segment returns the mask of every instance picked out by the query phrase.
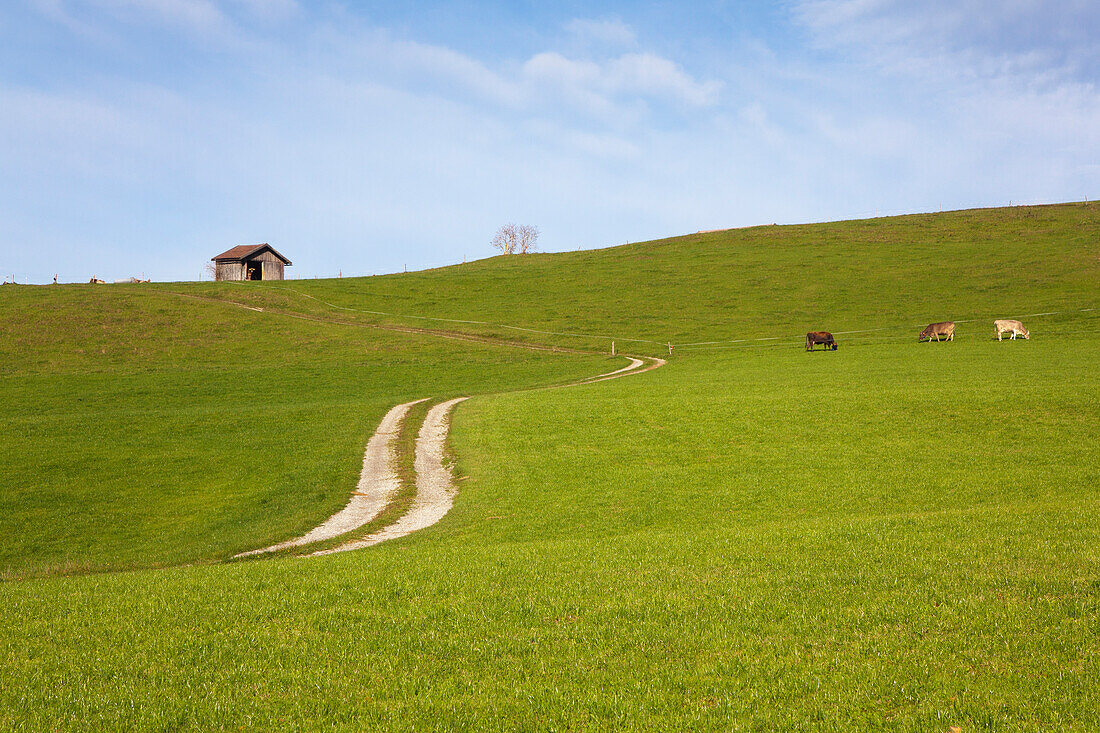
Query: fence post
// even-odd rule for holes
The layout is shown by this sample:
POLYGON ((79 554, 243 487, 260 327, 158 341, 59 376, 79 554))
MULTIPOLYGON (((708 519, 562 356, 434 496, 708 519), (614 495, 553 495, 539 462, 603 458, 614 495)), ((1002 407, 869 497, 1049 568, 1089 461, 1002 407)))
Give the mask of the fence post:
POLYGON ((668 342, 668 352, 671 357, 673 350, 673 348, 670 342, 668 342))
POLYGON ((616 355, 615 347, 615 343, 613 340, 611 343, 611 355, 614 356, 616 355))

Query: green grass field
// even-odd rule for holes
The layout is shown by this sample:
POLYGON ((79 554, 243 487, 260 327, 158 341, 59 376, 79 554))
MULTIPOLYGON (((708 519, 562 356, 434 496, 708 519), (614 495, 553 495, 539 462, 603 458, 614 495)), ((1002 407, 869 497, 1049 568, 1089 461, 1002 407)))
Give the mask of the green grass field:
POLYGON ((717 233, 596 252, 494 260, 407 276, 247 285, 177 284, 146 288, 0 290, 4 335, 2 524, 9 581, 0 584, 0 727, 11 729, 652 730, 1096 730, 1100 724, 1100 402, 1100 301, 1100 206, 1064 205, 717 233), (215 563, 237 550, 292 536, 347 499, 366 437, 386 409, 400 400, 478 394, 457 408, 451 440, 462 479, 455 507, 439 524, 402 540, 321 558, 215 563), (658 341, 678 344, 667 367, 635 377, 567 389, 516 391, 618 367, 606 357, 554 354, 364 328, 369 323, 437 328, 580 348, 605 349, 604 339, 520 332, 500 325, 651 340, 618 344, 620 349, 658 353, 658 341), (1031 341, 995 342, 992 319, 1030 314, 1031 341), (812 327, 842 332, 839 352, 804 353, 799 337, 812 327), (917 344, 920 325, 945 318, 960 321, 954 343, 917 344), (262 472, 237 463, 272 441, 286 449, 262 472), (298 388, 263 401, 269 383, 238 391, 259 374, 298 388), (199 565, 59 577, 59 572, 186 563, 199 565), (486 324, 420 323, 365 311, 482 321, 486 324), (265 307, 263 314, 171 294, 185 293, 265 307))
POLYGON ((1100 205, 1092 203, 954 212, 813 225, 747 228, 633 244, 604 250, 494 258, 464 265, 396 276, 298 281, 229 289, 212 284, 188 286, 208 295, 305 312, 335 314, 347 319, 462 331, 603 351, 616 336, 619 350, 661 355, 664 345, 759 337, 803 337, 808 330, 848 331, 879 327, 894 338, 916 334, 926 323, 944 320, 960 321, 960 337, 992 335, 992 319, 1096 306, 1100 268, 1100 205), (419 316, 402 318, 375 315, 364 311, 419 316), (554 333, 538 333, 499 326, 517 326, 554 333), (562 333, 607 336, 600 338, 566 336, 562 333))
POLYGON ((385 412, 396 403, 423 397, 442 397, 551 383, 587 376, 614 362, 606 358, 545 354, 265 314, 134 287, 75 286, 54 288, 7 288, 0 292, 2 369, 0 383, 0 475, 4 476, 0 503, 0 573, 11 578, 46 572, 115 569, 216 560, 307 531, 343 505, 356 483, 366 442, 385 412))

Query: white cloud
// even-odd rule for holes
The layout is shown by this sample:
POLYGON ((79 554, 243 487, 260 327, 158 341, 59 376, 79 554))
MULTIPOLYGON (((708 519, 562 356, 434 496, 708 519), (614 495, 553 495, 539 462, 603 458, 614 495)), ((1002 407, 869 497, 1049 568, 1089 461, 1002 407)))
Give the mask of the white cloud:
POLYGON ((545 52, 532 57, 523 66, 524 75, 532 82, 561 88, 576 97, 596 96, 606 101, 608 97, 631 95, 682 102, 695 106, 706 106, 714 103, 722 85, 716 81, 698 82, 670 60, 649 53, 630 53, 602 62, 570 59, 556 52, 545 52))
POLYGON ((508 106, 516 106, 523 103, 526 94, 519 84, 492 70, 482 63, 466 55, 444 47, 408 41, 392 41, 376 34, 373 41, 379 45, 375 50, 386 57, 386 63, 393 64, 398 70, 420 72, 435 78, 447 81, 490 101, 508 106))
POLYGON ((688 75, 675 63, 667 59, 648 53, 624 55, 609 62, 607 77, 612 88, 657 96, 665 96, 699 106, 706 106, 714 103, 722 87, 721 82, 715 81, 698 82, 688 75))
POLYGON ((865 90, 854 108, 817 114, 813 117, 820 134, 834 146, 885 160, 908 159, 910 168, 921 173, 930 189, 936 179, 957 191, 1002 191, 996 203, 1030 197, 1034 200, 1086 194, 1092 182, 1081 162, 1100 156, 1100 96, 1096 82, 1100 59, 1096 38, 1100 33, 1100 8, 1094 2, 1021 0, 990 5, 979 0, 806 0, 796 6, 796 18, 810 30, 821 49, 836 53, 865 78, 865 90))
POLYGON ((981 76, 1056 70, 1063 75, 1091 74, 1100 69, 1100 54, 1095 40, 1100 34, 1100 7, 1090 0, 1016 0, 991 4, 982 0, 803 0, 794 6, 795 19, 809 29, 821 47, 852 51, 864 58, 887 67, 912 68, 940 67, 947 61, 963 71, 981 76))
POLYGON ((91 4, 120 16, 127 17, 137 20, 152 21, 204 34, 223 33, 229 29, 230 23, 228 18, 218 5, 210 0, 88 0, 91 4))
POLYGON ((565 27, 566 31, 582 42, 621 47, 630 47, 636 44, 636 36, 634 30, 620 20, 616 19, 597 20, 577 18, 570 21, 565 27))
POLYGON ((676 105, 697 108, 715 105, 723 84, 715 80, 696 80, 673 61, 651 53, 629 53, 598 59, 570 57, 555 50, 536 54, 521 62, 506 62, 489 65, 473 57, 444 46, 394 38, 388 31, 376 29, 348 33, 342 29, 330 27, 310 40, 316 51, 310 56, 324 60, 317 70, 337 66, 349 75, 400 88, 412 89, 471 104, 487 103, 529 117, 548 116, 560 118, 580 113, 592 119, 617 125, 636 123, 644 118, 650 105, 676 105))

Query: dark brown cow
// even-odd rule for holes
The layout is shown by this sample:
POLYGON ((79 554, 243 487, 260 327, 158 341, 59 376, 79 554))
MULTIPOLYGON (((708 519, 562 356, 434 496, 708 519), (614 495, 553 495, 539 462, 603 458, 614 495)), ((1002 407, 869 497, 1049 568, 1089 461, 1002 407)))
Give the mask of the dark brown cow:
POLYGON ((820 344, 824 345, 826 350, 831 349, 836 351, 838 347, 832 334, 828 332, 807 332, 806 351, 813 351, 814 345, 820 344))

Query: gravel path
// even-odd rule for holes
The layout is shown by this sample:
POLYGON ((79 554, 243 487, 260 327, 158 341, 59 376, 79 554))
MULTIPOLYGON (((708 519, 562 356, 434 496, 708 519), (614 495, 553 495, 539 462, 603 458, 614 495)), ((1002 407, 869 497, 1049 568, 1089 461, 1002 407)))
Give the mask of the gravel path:
POLYGON ((457 404, 469 398, 459 397, 436 405, 430 409, 418 434, 415 448, 416 496, 413 505, 408 512, 392 524, 364 538, 350 541, 338 547, 317 552, 312 555, 323 555, 367 547, 388 540, 406 536, 418 530, 435 524, 450 510, 456 492, 450 467, 444 464, 444 451, 449 428, 450 411, 457 404))
POLYGON ((261 549, 244 552, 234 557, 242 557, 275 551, 333 538, 362 526, 369 522, 380 513, 401 485, 395 470, 396 454, 394 444, 402 422, 411 407, 424 399, 397 405, 387 413, 366 447, 359 482, 347 505, 323 523, 303 536, 261 549))
MULTIPOLYGON (((322 555, 362 548, 407 535, 436 523, 450 510, 456 492, 450 468, 444 464, 444 451, 449 429, 449 419, 452 408, 468 397, 460 397, 436 405, 430 409, 418 434, 415 448, 416 496, 411 509, 394 523, 366 537, 349 541, 334 548, 314 552, 309 556, 322 555)), ((303 545, 335 537, 363 526, 380 513, 400 487, 400 480, 394 469, 396 460, 394 444, 401 423, 411 406, 424 399, 395 406, 385 417, 367 446, 358 488, 346 507, 306 535, 262 549, 240 553, 234 557, 245 557, 303 545)), ((624 357, 630 359, 630 364, 614 371, 581 380, 565 386, 578 386, 640 373, 658 368, 666 364, 665 360, 654 357, 624 357)))
MULTIPOLYGON (((347 542, 337 547, 316 552, 310 556, 323 555, 368 547, 388 540, 406 536, 436 523, 450 510, 456 492, 451 471, 443 462, 444 449, 449 429, 449 414, 454 405, 468 398, 462 397, 439 404, 430 409, 417 438, 415 458, 417 493, 413 507, 396 522, 367 537, 347 542)), ((653 357, 642 359, 627 356, 631 363, 626 367, 579 381, 570 386, 574 386, 612 379, 656 369, 666 364, 665 360, 653 357)))
POLYGON ((632 357, 627 357, 631 363, 627 366, 611 372, 582 380, 572 385, 566 386, 573 386, 608 380, 644 372, 659 368, 667 363, 664 359, 653 357, 638 358, 632 357))
MULTIPOLYGON (((395 469, 396 459, 394 444, 402 421, 412 405, 423 402, 425 398, 396 406, 389 411, 367 445, 357 490, 343 509, 303 536, 264 548, 238 553, 234 558, 259 555, 333 538, 361 527, 376 517, 387 505, 401 486, 395 469)), ((456 491, 450 469, 443 464, 444 449, 449 428, 449 414, 454 405, 468 398, 461 397, 435 406, 430 410, 418 435, 415 451, 415 463, 417 492, 412 509, 394 523, 367 537, 347 542, 335 548, 316 552, 310 556, 361 548, 406 535, 436 523, 449 511, 456 491)), ((255 307, 239 302, 181 293, 165 292, 169 295, 217 302, 233 307, 306 320, 419 334, 530 350, 569 353, 588 353, 568 349, 521 343, 461 333, 369 323, 348 322, 335 319, 255 307)), ((623 355, 631 362, 623 368, 560 386, 579 386, 641 373, 665 366, 666 360, 655 357, 631 357, 623 355)))

